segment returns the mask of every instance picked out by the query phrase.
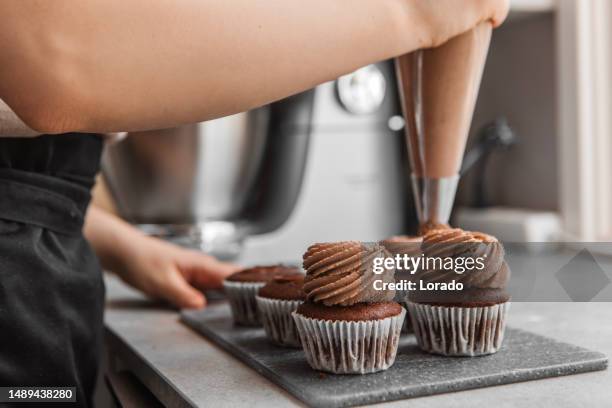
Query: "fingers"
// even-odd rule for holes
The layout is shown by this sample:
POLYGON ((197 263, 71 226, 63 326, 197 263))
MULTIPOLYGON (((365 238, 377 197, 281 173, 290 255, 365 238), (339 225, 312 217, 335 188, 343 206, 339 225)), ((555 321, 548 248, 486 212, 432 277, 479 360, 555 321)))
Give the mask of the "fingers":
POLYGON ((230 275, 241 269, 240 265, 220 261, 213 257, 196 251, 184 251, 184 254, 177 261, 180 271, 187 280, 196 287, 203 289, 218 289, 222 287, 223 280, 230 275))
POLYGON ((166 282, 161 289, 160 294, 163 298, 179 308, 192 308, 196 309, 206 307, 206 298, 202 293, 190 285, 178 270, 173 270, 168 273, 166 282))

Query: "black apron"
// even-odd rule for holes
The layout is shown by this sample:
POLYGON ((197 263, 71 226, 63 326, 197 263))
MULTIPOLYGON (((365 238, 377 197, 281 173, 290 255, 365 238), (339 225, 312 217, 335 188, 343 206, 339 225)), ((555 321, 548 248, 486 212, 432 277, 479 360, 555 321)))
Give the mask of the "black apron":
POLYGON ((83 222, 95 176, 98 171, 103 142, 98 135, 66 134, 33 138, 0 138, 0 386, 76 386, 77 403, 69 406, 91 406, 98 368, 101 347, 104 288, 100 266, 96 257, 82 234, 83 222))

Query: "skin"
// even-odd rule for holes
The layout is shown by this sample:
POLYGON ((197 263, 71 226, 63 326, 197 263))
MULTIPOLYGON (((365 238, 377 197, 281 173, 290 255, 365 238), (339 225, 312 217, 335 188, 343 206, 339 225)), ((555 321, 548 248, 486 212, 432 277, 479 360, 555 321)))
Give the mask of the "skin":
POLYGON ((200 308, 206 306, 206 299, 200 290, 207 289, 220 289, 225 278, 240 269, 236 265, 225 263, 200 252, 186 249, 146 235, 119 218, 93 205, 88 210, 84 232, 101 261, 103 268, 114 271, 122 280, 153 298, 165 300, 180 308, 200 308))
MULTIPOLYGON (((371 63, 405 54, 420 48, 435 47, 487 20, 497 27, 507 16, 509 0, 311 0, 224 1, 148 0, 145 8, 140 0, 8 0, 0 2, 0 103, 0 132, 0 136, 34 136, 40 133, 86 132, 101 133, 158 129, 207 120, 247 110, 305 90, 371 63)), ((92 205, 87 216, 84 231, 106 269, 113 270, 125 281, 153 297, 165 299, 179 307, 203 307, 207 301, 198 289, 220 287, 222 280, 239 268, 198 252, 184 249, 147 236, 113 215, 92 205)))
POLYGON ((129 131, 163 128, 206 120, 250 109, 307 89, 367 64, 407 53, 419 48, 436 46, 484 21, 499 25, 507 15, 508 0, 313 0, 220 1, 150 0, 144 7, 141 0, 53 0, 10 0, 0 2, 0 45, 0 96, 29 127, 44 133, 129 131))

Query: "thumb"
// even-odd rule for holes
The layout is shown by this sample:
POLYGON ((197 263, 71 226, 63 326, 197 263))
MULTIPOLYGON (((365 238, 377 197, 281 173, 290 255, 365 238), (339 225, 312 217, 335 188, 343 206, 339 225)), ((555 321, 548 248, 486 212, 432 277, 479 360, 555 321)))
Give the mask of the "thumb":
POLYGON ((196 309, 205 307, 207 302, 204 294, 192 287, 178 271, 175 268, 169 275, 165 286, 161 294, 163 297, 174 305, 180 308, 192 308, 196 309))

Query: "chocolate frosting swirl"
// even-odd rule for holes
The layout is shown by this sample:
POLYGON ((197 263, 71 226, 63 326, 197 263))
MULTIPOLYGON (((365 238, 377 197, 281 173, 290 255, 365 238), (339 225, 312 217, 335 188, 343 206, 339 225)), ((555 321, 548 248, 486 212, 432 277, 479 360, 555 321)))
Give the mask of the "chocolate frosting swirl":
POLYGON ((422 269, 418 274, 418 278, 424 283, 449 283, 453 281, 460 282, 464 285, 464 289, 460 291, 427 293, 423 292, 416 292, 410 297, 416 301, 431 300, 455 303, 500 303, 508 300, 509 296, 505 290, 510 277, 510 270, 505 260, 505 252, 503 246, 495 237, 479 232, 471 232, 460 229, 439 229, 430 231, 423 239, 422 250, 425 258, 439 258, 443 260, 448 258, 483 259, 484 268, 480 269, 473 269, 460 273, 455 270, 441 268, 439 263, 422 269))
POLYGON ((303 289, 306 294, 307 300, 329 306, 335 305, 348 306, 360 303, 368 303, 390 301, 394 298, 395 291, 382 291, 375 290, 373 285, 375 280, 381 280, 387 283, 394 282, 394 269, 387 269, 381 274, 375 274, 372 267, 374 258, 384 258, 390 256, 389 252, 382 246, 378 244, 367 244, 355 241, 346 241, 335 243, 320 243, 310 246, 303 256, 303 266, 307 273, 303 289))

